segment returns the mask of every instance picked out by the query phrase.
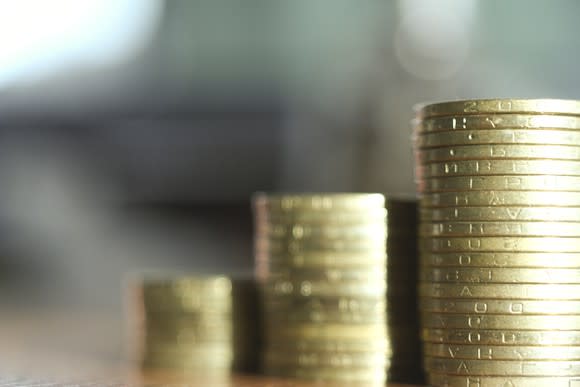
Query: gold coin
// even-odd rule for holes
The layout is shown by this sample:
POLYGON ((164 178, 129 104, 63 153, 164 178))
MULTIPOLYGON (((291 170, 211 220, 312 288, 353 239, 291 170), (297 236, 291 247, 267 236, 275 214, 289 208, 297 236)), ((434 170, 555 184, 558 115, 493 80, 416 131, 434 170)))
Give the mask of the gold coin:
POLYGON ((266 375, 273 376, 280 376, 298 379, 347 383, 349 387, 384 387, 386 380, 386 370, 385 366, 368 367, 355 368, 351 367, 347 368, 327 367, 299 367, 265 364, 263 370, 266 375))
POLYGON ((377 245, 384 246, 386 242, 386 230, 377 230, 377 233, 373 236, 352 238, 324 238, 320 237, 296 239, 294 238, 273 238, 260 235, 256 235, 254 239, 254 244, 255 248, 270 248, 290 246, 297 246, 301 248, 344 248, 345 244, 357 246, 357 248, 364 248, 377 245))
POLYGON ((430 207, 451 207, 458 206, 462 207, 475 206, 514 206, 518 207, 527 206, 532 203, 536 206, 551 206, 580 207, 580 193, 576 192, 566 192, 558 191, 554 192, 522 191, 481 191, 479 192, 465 192, 459 193, 451 192, 428 194, 423 196, 421 200, 421 204, 423 208, 430 207))
POLYGON ((493 376, 503 376, 507 375, 522 376, 575 376, 580 375, 580 361, 529 361, 515 360, 511 361, 493 360, 478 360, 448 359, 425 357, 425 368, 436 373, 446 373, 452 375, 470 375, 493 376))
POLYGON ((553 377, 522 376, 518 377, 510 376, 453 376, 433 373, 428 376, 429 383, 434 386, 459 387, 573 387, 580 382, 580 378, 576 376, 564 377, 553 377))
POLYGON ((567 130, 519 129, 507 129, 479 130, 474 130, 439 132, 433 133, 419 134, 414 137, 414 146, 421 150, 425 149, 451 146, 472 145, 497 144, 552 145, 576 145, 580 143, 580 132, 567 130))
POLYGON ((451 176, 469 176, 492 175, 549 175, 553 174, 562 175, 580 175, 580 161, 556 160, 468 160, 464 161, 451 161, 439 163, 433 163, 415 167, 416 175, 420 178, 427 178, 451 176))
POLYGON ((580 284, 453 284, 431 283, 421 283, 419 286, 419 295, 424 297, 445 298, 486 298, 509 299, 552 300, 580 300, 580 284))
POLYGON ((526 129, 547 128, 568 129, 572 130, 576 129, 580 129, 580 120, 578 117, 570 116, 527 114, 491 114, 484 115, 472 115, 457 117, 443 117, 427 118, 423 120, 413 119, 416 129, 425 132, 457 130, 484 129, 519 128, 526 129))
POLYGON ((271 194, 260 192, 253 195, 253 202, 254 206, 267 209, 272 211, 287 212, 298 210, 322 211, 349 210, 355 210, 384 207, 385 203, 385 199, 382 194, 374 193, 316 193, 294 194, 271 194))
POLYGON ((146 342, 161 342, 176 345, 183 343, 188 343, 188 345, 220 344, 224 345, 230 343, 233 338, 233 329, 219 334, 207 335, 200 335, 194 330, 183 330, 175 331, 167 330, 163 331, 157 330, 146 330, 142 332, 135 332, 141 337, 141 341, 146 342))
POLYGON ((288 296, 301 296, 305 297, 316 296, 334 296, 338 297, 345 296, 356 296, 365 297, 374 296, 385 293, 386 289, 386 281, 378 281, 370 283, 361 283, 357 281, 337 284, 325 282, 317 282, 293 280, 280 280, 282 281, 266 282, 263 285, 263 291, 267 292, 273 295, 288 296))
POLYGON ((506 329, 513 330, 517 329, 524 330, 573 330, 580 327, 580 315, 550 315, 546 316, 540 315, 527 316, 517 315, 498 315, 464 314, 451 314, 424 312, 420 315, 423 328, 454 329, 506 329))
POLYGON ((580 222, 554 222, 544 221, 522 222, 507 221, 493 222, 489 221, 471 222, 462 222, 449 222, 425 223, 420 226, 420 234, 427 237, 430 236, 445 237, 450 236, 462 236, 475 237, 480 236, 484 237, 489 236, 510 236, 514 237, 521 236, 580 236, 580 222))
POLYGON ((506 159, 522 159, 526 160, 533 159, 541 160, 545 159, 564 160, 580 160, 580 148, 577 144, 571 145, 544 145, 506 144, 463 145, 462 145, 450 145, 437 148, 416 150, 416 157, 420 165, 436 162, 467 160, 506 159))
POLYGON ((290 339, 286 338, 279 338, 276 334, 272 334, 271 337, 265 337, 268 348, 275 351, 283 351, 287 350, 294 351, 348 351, 354 352, 375 351, 381 351, 386 354, 391 353, 390 345, 386 338, 382 339, 351 340, 342 340, 334 338, 330 339, 302 339, 298 337, 294 337, 290 339))
POLYGON ((541 221, 548 222, 553 221, 576 222, 576 227, 580 228, 580 207, 507 207, 489 206, 487 207, 456 207, 428 209, 421 210, 421 218, 423 222, 460 221, 541 221))
POLYGON ((354 239, 358 238, 367 239, 384 238, 385 228, 382 222, 380 228, 372 225, 356 226, 334 226, 332 225, 324 227, 307 225, 301 225, 297 224, 293 225, 261 224, 257 224, 255 231, 257 235, 278 240, 298 240, 318 238, 323 239, 354 239))
POLYGON ((536 331, 508 330, 504 329, 498 330, 468 329, 469 330, 453 329, 449 330, 441 329, 422 329, 422 337, 424 341, 431 342, 449 344, 492 345, 518 346, 565 346, 580 345, 580 330, 568 331, 536 331))
POLYGON ((431 357, 460 359, 503 360, 580 360, 580 347, 576 346, 560 346, 548 347, 526 346, 491 346, 444 344, 425 343, 425 355, 431 357))
POLYGON ((419 182, 419 189, 423 192, 427 192, 432 193, 436 192, 461 191, 488 191, 492 190, 496 192, 501 190, 512 191, 580 191, 580 176, 556 176, 552 175, 542 176, 490 176, 468 177, 450 177, 434 179, 429 179, 419 182))
POLYGON ((267 262, 270 267, 284 267, 307 268, 322 268, 329 267, 333 268, 344 267, 362 267, 379 265, 384 265, 386 261, 386 251, 365 253, 359 252, 307 252, 296 254, 271 254, 260 251, 255 251, 255 258, 256 262, 267 262))
POLYGON ((324 340, 324 339, 347 340, 360 340, 367 339, 384 340, 386 337, 386 327, 384 323, 378 324, 347 324, 327 323, 323 324, 313 323, 304 323, 300 324, 266 325, 264 331, 267 337, 271 337, 272 333, 276 339, 292 338, 305 340, 307 339, 324 340))
POLYGON ((456 116, 490 114, 523 114, 580 115, 580 101, 570 100, 548 99, 482 99, 478 100, 464 100, 452 101, 430 104, 420 104, 413 107, 417 113, 417 117, 424 118, 440 116, 456 116))
POLYGON ((300 242, 296 241, 288 243, 273 242, 271 240, 255 238, 254 245, 255 251, 275 254, 302 253, 312 251, 327 251, 350 252, 370 252, 383 251, 385 248, 386 240, 368 241, 357 241, 357 243, 339 239, 335 240, 320 240, 305 242, 300 242))
POLYGON ((297 224, 304 225, 330 226, 359 225, 377 225, 386 220, 386 209, 382 208, 377 209, 356 211, 348 212, 328 212, 323 213, 319 212, 297 211, 286 213, 255 213, 254 219, 256 223, 264 224, 291 225, 297 224))
POLYGON ((445 238, 423 238, 420 242, 420 246, 426 251, 446 252, 449 251, 495 251, 500 252, 504 251, 555 252, 580 252, 580 238, 568 237, 481 237, 476 237, 472 238, 464 237, 449 237, 445 238))
POLYGON ((275 324, 310 323, 326 323, 355 324, 373 324, 384 323, 386 319, 384 311, 381 313, 344 313, 334 312, 312 311, 297 311, 266 306, 264 308, 266 312, 272 315, 279 314, 276 317, 272 316, 268 318, 268 324, 275 324))
POLYGON ((181 295, 187 293, 204 293, 208 296, 222 295, 226 297, 230 295, 232 288, 232 281, 228 278, 224 276, 208 276, 206 277, 185 276, 173 278, 144 278, 140 280, 139 285, 144 289, 144 293, 148 294, 149 292, 162 293, 168 296, 177 295, 181 295))
POLYGON ((426 267, 421 270, 419 278, 423 281, 451 283, 554 283, 559 283, 563 284, 568 283, 580 283, 580 269, 536 268, 442 268, 426 267))
POLYGON ((201 345, 185 343, 178 345, 172 343, 168 343, 161 341, 156 342, 148 342, 146 346, 146 352, 152 354, 163 354, 169 356, 185 356, 192 358, 197 356, 202 357, 218 357, 231 358, 234 354, 234 350, 231 345, 224 344, 220 343, 216 344, 203 344, 201 345))
POLYGON ((493 315, 496 314, 519 315, 580 315, 580 301, 528 300, 507 300, 485 299, 470 300, 452 299, 441 299, 424 297, 419 300, 419 309, 426 312, 456 313, 487 314, 493 315))
POLYGON ((378 312, 383 313, 385 309, 385 300, 384 295, 370 298, 354 297, 310 297, 306 298, 302 297, 289 297, 271 296, 268 294, 263 294, 263 304, 268 306, 273 305, 299 311, 313 311, 332 312, 355 313, 371 313, 378 312))
POLYGON ((496 253, 482 253, 476 252, 460 253, 456 252, 442 253, 422 253, 420 256, 420 261, 422 265, 443 267, 448 266, 473 267, 527 267, 531 268, 535 267, 544 268, 580 268, 580 253, 553 253, 531 252, 524 253, 520 252, 496 253))
POLYGON ((386 366, 388 362, 386 353, 378 351, 358 352, 337 352, 289 351, 288 349, 280 350, 267 349, 263 355, 265 363, 273 365, 285 365, 301 367, 332 367, 343 368, 377 366, 386 366))
POLYGON ((179 315, 201 313, 208 315, 214 315, 218 314, 225 315, 231 313, 233 300, 232 297, 226 299, 214 298, 210 297, 204 298, 202 294, 187 295, 170 297, 159 295, 149 295, 140 299, 137 303, 146 311, 152 313, 164 313, 172 315, 179 315))
POLYGON ((269 279, 273 281, 286 280, 294 280, 336 283, 355 281, 371 282, 384 281, 386 277, 386 269, 384 268, 366 269, 353 269, 349 270, 328 268, 319 270, 305 269, 296 269, 276 270, 270 269, 267 274, 269 279))

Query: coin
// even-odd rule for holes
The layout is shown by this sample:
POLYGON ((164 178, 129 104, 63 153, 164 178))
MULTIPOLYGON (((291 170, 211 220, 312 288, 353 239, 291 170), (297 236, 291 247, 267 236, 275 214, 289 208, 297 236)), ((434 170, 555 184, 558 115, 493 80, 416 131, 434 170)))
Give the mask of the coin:
POLYGON ((495 251, 499 252, 503 251, 556 252, 575 252, 580 251, 580 238, 568 237, 478 237, 471 238, 462 237, 445 237, 440 238, 422 238, 419 245, 426 251, 434 251, 438 252, 453 251, 495 251))
POLYGON ((290 351, 286 350, 282 352, 278 351, 266 350, 263 355, 265 363, 275 365, 293 365, 299 367, 305 366, 308 367, 325 367, 330 366, 338 368, 336 369, 344 368, 348 369, 353 367, 384 366, 387 364, 387 355, 378 351, 368 352, 336 352, 290 351))
POLYGON ((302 297, 287 297, 271 296, 265 293, 263 296, 263 302, 268 305, 289 307, 295 310, 310 310, 315 311, 319 310, 328 311, 338 311, 351 313, 380 311, 384 310, 386 304, 385 299, 382 295, 374 297, 342 297, 338 296, 330 297, 310 297, 306 298, 302 297))
POLYGON ((532 159, 574 160, 580 160, 580 148, 577 144, 565 145, 550 145, 502 144, 463 145, 450 144, 438 148, 426 149, 422 149, 416 152, 417 161, 421 164, 426 164, 434 162, 450 161, 469 160, 523 159, 526 160, 532 159))
POLYGON ((304 267, 321 268, 330 267, 335 268, 359 266, 362 267, 371 266, 375 267, 382 266, 386 260, 386 255, 385 251, 376 252, 349 252, 339 251, 335 252, 319 251, 314 252, 310 251, 296 254, 283 253, 279 254, 269 254, 264 252, 256 251, 256 262, 266 262, 269 267, 293 267, 300 268, 304 267))
POLYGON ((259 192, 253 196, 253 202, 254 206, 270 210, 287 211, 305 210, 314 211, 358 210, 370 208, 383 208, 385 204, 385 199, 383 195, 379 194, 351 193, 332 193, 278 194, 271 194, 259 192))
POLYGON ((531 221, 543 221, 547 222, 551 221, 576 222, 577 227, 580 229, 580 207, 509 207, 487 206, 485 207, 460 207, 427 209, 421 210, 421 217, 422 221, 436 222, 447 221, 531 221))
POLYGON ((264 371, 265 375, 277 376, 281 376, 311 380, 326 381, 335 381, 343 383, 348 382, 350 387, 360 386, 361 387, 384 387, 386 380, 385 366, 367 367, 340 369, 333 367, 295 367, 284 365, 277 365, 265 364, 264 371))
POLYGON ((262 214, 255 214, 255 222, 260 223, 284 225, 302 224, 301 225, 337 226, 352 225, 379 224, 385 221, 386 213, 385 208, 362 211, 342 212, 334 212, 324 213, 304 211, 305 212, 294 212, 286 214, 279 214, 270 212, 262 214))
POLYGON ((440 222, 434 223, 425 223, 421 225, 420 234, 424 236, 439 236, 443 237, 452 236, 483 236, 509 236, 513 237, 524 236, 580 236, 580 222, 561 222, 539 221, 529 221, 524 222, 506 221, 494 222, 490 221, 468 222, 455 221, 451 222, 440 222))
POLYGON ((580 269, 536 268, 439 268, 430 267, 422 269, 419 277, 422 281, 452 283, 554 283, 567 284, 580 283, 580 269))
POLYGON ((312 296, 354 296, 358 295, 364 297, 371 296, 384 293, 386 289, 386 281, 379 281, 372 283, 366 283, 362 284, 359 282, 341 283, 340 285, 324 282, 316 282, 293 280, 295 281, 285 280, 264 284, 264 291, 277 295, 284 296, 290 296, 290 295, 307 297, 312 296))
POLYGON ((356 239, 360 238, 369 239, 384 239, 384 227, 377 227, 377 225, 347 226, 334 226, 332 225, 323 227, 319 226, 305 225, 296 224, 292 225, 264 224, 258 224, 256 227, 256 232, 263 236, 270 238, 289 241, 293 240, 314 239, 356 239))
POLYGON ((421 178, 426 178, 450 176, 469 176, 492 175, 547 175, 551 174, 564 175, 580 175, 580 161, 556 160, 467 160, 465 161, 450 161, 439 163, 433 163, 416 167, 417 176, 421 178))
POLYGON ((414 107, 418 117, 423 118, 442 116, 493 114, 534 114, 579 115, 580 107, 580 102, 573 100, 545 99, 481 99, 477 100, 451 101, 432 104, 419 104, 414 107))
POLYGON ((421 200, 421 204, 423 208, 432 207, 452 207, 456 206, 460 207, 475 206, 513 206, 518 207, 527 206, 530 202, 537 206, 551 206, 580 207, 580 193, 576 192, 565 192, 561 191, 549 192, 527 191, 493 191, 465 192, 457 193, 453 192, 437 193, 424 195, 421 200))
POLYGON ((435 386, 458 387, 544 387, 548 386, 553 387, 573 387, 580 382, 580 378, 575 376, 567 377, 552 377, 522 376, 518 377, 510 376, 454 376, 431 373, 428 377, 429 383, 435 386))
POLYGON ((526 267, 531 268, 535 267, 544 268, 580 268, 580 253, 554 253, 532 252, 511 252, 507 253, 495 252, 465 252, 467 253, 456 252, 442 253, 439 252, 435 253, 424 253, 420 255, 420 261, 423 265, 444 266, 479 267, 526 267))
POLYGON ((275 350, 283 352, 287 350, 294 351, 345 351, 349 352, 372 351, 379 351, 387 354, 391 352, 390 345, 387 340, 371 340, 362 338, 361 340, 341 340, 336 338, 318 339, 303 339, 298 337, 286 338, 280 338, 274 332, 271 337, 267 337, 270 350, 275 350))
POLYGON ((185 276, 176 278, 169 277, 167 278, 145 278, 139 279, 139 284, 143 289, 144 294, 161 293, 165 295, 179 295, 192 292, 203 292, 208 296, 221 294, 222 295, 229 295, 232 289, 232 283, 230 279, 224 276, 211 276, 205 277, 185 276))
POLYGON ((512 330, 503 329, 499 330, 469 329, 422 329, 422 337, 425 342, 431 342, 449 344, 495 345, 520 346, 553 346, 580 345, 580 330, 566 331, 534 331, 512 330))
POLYGON ((299 311, 282 307, 275 307, 271 305, 265 305, 272 315, 269 319, 268 324, 302 323, 322 323, 361 324, 379 324, 385 322, 385 310, 363 313, 359 312, 355 313, 317 310, 311 310, 299 311))
POLYGON ((489 191, 492 189, 497 192, 502 190, 513 191, 580 191, 580 177, 576 176, 557 176, 553 175, 539 176, 535 176, 489 176, 467 177, 450 177, 434 179, 427 179, 420 183, 419 187, 422 192, 446 192, 451 191, 459 193, 458 191, 489 191))
POLYGON ((432 357, 459 359, 503 360, 580 360, 580 347, 574 346, 555 346, 551 347, 523 346, 499 346, 443 344, 425 343, 425 355, 432 357))
POLYGON ((270 269, 268 273, 269 275, 269 279, 273 281, 286 280, 293 280, 336 283, 356 281, 373 282, 380 281, 384 281, 386 277, 386 269, 373 271, 369 269, 359 268, 347 270, 341 269, 329 269, 316 270, 308 269, 296 269, 276 270, 270 269))
POLYGON ((473 284, 466 284, 462 285, 454 284, 428 283, 421 283, 419 286, 419 292, 420 296, 439 298, 486 298, 509 299, 552 300, 580 300, 580 284, 473 284))
POLYGON ((580 143, 580 132, 564 130, 522 129, 495 129, 493 130, 476 130, 454 131, 432 133, 418 134, 414 139, 415 147, 421 149, 434 148, 459 145, 510 144, 539 145, 576 145, 580 143))
POLYGON ((446 373, 452 375, 470 375, 493 376, 517 375, 534 376, 573 376, 580 375, 580 361, 528 361, 516 360, 512 361, 492 360, 475 360, 453 359, 448 359, 425 357, 425 369, 438 373, 446 373))
POLYGON ((580 121, 579 117, 569 116, 526 114, 484 114, 480 115, 475 115, 427 118, 422 120, 414 120, 413 123, 417 129, 423 132, 476 129, 493 129, 512 128, 533 129, 537 128, 580 129, 580 121))
POLYGON ((303 242, 277 243, 270 240, 255 240, 255 251, 260 252, 278 254, 296 254, 317 251, 353 252, 358 253, 377 252, 385 250, 385 241, 361 241, 357 243, 348 243, 348 241, 341 240, 329 241, 303 242))
POLYGON ((441 313, 423 312, 421 316, 422 324, 423 328, 455 329, 509 329, 532 330, 573 330, 580 327, 580 315, 550 315, 546 316, 540 315, 527 316, 519 315, 493 315, 471 314, 449 314, 441 313))
POLYGON ((580 315, 580 301, 531 300, 507 300, 485 299, 470 300, 454 299, 446 299, 430 298, 424 297, 419 300, 421 311, 427 312, 485 314, 531 315, 580 315))
POLYGON ((266 335, 273 333, 280 339, 287 338, 315 339, 319 340, 326 339, 345 340, 352 339, 356 340, 367 339, 381 340, 385 338, 386 328, 384 324, 337 324, 335 323, 329 324, 303 323, 301 324, 288 324, 273 326, 265 325, 265 331, 266 335))

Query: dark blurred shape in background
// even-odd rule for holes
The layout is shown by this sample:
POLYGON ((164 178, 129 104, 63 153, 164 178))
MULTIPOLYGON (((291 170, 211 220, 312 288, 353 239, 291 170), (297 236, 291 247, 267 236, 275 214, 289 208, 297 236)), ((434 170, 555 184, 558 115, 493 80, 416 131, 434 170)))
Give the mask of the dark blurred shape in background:
POLYGON ((414 192, 408 125, 412 105, 420 101, 476 97, 543 97, 578 98, 580 49, 578 18, 580 3, 573 0, 546 1, 418 0, 352 2, 344 0, 273 2, 120 0, 58 1, 45 2, 5 2, 0 5, 0 243, 0 300, 9 305, 47 305, 120 310, 120 282, 126 272, 143 268, 205 272, 250 273, 252 269, 249 197, 256 190, 414 192))

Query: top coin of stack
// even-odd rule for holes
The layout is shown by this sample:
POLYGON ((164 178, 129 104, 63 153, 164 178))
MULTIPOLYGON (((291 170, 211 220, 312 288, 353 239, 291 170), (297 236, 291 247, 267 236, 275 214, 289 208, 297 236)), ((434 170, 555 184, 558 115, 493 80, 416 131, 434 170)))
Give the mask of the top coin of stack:
POLYGON ((386 336, 386 257, 385 244, 386 240, 385 205, 384 197, 379 194, 336 194, 278 195, 256 194, 253 201, 255 217, 255 249, 256 273, 262 292, 265 329, 265 352, 262 360, 266 374, 320 380, 359 382, 385 384, 389 348, 386 336))
POLYGON ((145 369, 173 369, 198 373, 227 376, 233 370, 253 370, 257 367, 258 347, 258 328, 256 324, 259 314, 257 308, 258 303, 257 290, 252 280, 233 280, 224 276, 181 276, 176 278, 144 279, 137 280, 132 287, 132 319, 135 323, 132 329, 137 332, 135 344, 138 360, 145 369))
POLYGON ((580 101, 552 100, 505 100, 459 101, 420 106, 415 124, 416 176, 421 197, 420 216, 421 250, 420 289, 425 362, 431 384, 451 386, 568 386, 580 379, 580 101))

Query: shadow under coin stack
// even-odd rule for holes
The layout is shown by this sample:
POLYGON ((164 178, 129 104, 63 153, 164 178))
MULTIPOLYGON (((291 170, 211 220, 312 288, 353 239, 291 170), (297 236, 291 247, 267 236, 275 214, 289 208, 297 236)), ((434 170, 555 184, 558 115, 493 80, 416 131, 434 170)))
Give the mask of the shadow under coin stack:
POLYGON ((148 369, 165 369, 189 371, 197 375, 218 376, 226 376, 232 371, 249 371, 257 369, 258 349, 257 339, 258 331, 256 324, 259 313, 257 309, 258 300, 256 288, 252 280, 234 280, 221 276, 180 277, 172 279, 146 279, 139 281, 132 287, 134 299, 138 340, 136 344, 138 360, 142 367, 148 369))
POLYGON ((424 382, 422 367, 419 318, 417 301, 418 263, 417 238, 418 221, 417 216, 417 200, 394 199, 388 198, 387 203, 387 310, 387 319, 389 334, 389 340, 392 350, 392 357, 389 375, 389 381, 395 382, 420 384, 424 382))
POLYGON ((255 216, 255 248, 256 274, 260 284, 263 305, 265 332, 265 348, 263 356, 263 369, 266 374, 317 380, 348 382, 359 382, 365 385, 384 385, 389 363, 389 347, 386 335, 386 230, 384 197, 379 194, 338 194, 278 195, 256 194, 253 201, 255 216))
POLYGON ((429 380, 434 386, 521 387, 552 386, 580 386, 580 102, 557 100, 507 100, 478 100, 441 103, 420 107, 415 125, 416 171, 421 198, 421 245, 420 294, 425 360, 429 380))

